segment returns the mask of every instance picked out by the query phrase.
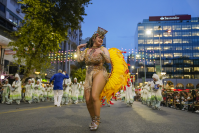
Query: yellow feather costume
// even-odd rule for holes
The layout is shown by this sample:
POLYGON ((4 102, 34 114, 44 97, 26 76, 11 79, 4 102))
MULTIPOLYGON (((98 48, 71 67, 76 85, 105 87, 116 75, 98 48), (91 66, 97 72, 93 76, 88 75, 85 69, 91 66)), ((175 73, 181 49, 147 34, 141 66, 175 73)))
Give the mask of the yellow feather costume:
POLYGON ((113 94, 117 93, 122 86, 126 86, 127 84, 127 80, 129 76, 129 72, 127 63, 125 62, 124 57, 122 54, 121 50, 120 50, 116 48, 112 48, 108 50, 110 55, 111 63, 112 67, 111 74, 108 81, 105 86, 101 94, 100 95, 100 99, 103 99, 101 98, 106 97, 107 101, 108 103, 113 94))

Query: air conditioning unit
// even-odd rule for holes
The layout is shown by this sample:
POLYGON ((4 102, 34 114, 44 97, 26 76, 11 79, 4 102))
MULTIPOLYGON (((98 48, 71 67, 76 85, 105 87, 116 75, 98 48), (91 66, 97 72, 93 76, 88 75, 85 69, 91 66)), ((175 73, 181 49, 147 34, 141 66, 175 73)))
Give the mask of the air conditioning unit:
POLYGON ((20 9, 18 7, 16 10, 17 13, 20 13, 20 9))

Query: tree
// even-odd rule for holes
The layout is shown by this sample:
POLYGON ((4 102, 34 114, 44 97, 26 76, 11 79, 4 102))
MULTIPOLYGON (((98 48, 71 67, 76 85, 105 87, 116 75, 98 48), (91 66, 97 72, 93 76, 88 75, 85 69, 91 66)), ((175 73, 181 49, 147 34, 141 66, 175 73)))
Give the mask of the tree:
POLYGON ((17 41, 10 42, 9 44, 13 49, 13 50, 17 51, 14 57, 17 64, 25 64, 25 70, 23 80, 27 78, 30 74, 34 72, 34 70, 40 71, 44 71, 51 66, 50 64, 49 53, 54 53, 55 55, 60 48, 59 45, 62 41, 67 40, 67 32, 69 28, 74 29, 79 29, 79 23, 83 21, 83 15, 85 15, 85 6, 89 5, 90 0, 50 0, 21 0, 19 3, 23 4, 22 8, 24 13, 26 14, 20 28, 16 31, 10 34, 18 38, 17 41))
POLYGON ((70 73, 72 73, 72 77, 75 78, 76 77, 77 78, 77 82, 84 81, 85 81, 86 73, 86 69, 82 69, 80 68, 77 70, 71 70, 74 71, 70 73))

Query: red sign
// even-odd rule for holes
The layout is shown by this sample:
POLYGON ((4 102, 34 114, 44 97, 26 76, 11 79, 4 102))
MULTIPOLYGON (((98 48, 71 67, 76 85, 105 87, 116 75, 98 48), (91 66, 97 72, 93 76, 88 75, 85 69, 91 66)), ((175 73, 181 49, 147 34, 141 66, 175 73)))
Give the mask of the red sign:
POLYGON ((5 50, 4 54, 7 55, 12 55, 16 54, 16 51, 10 50, 5 50))
POLYGON ((177 15, 175 16, 149 16, 149 21, 167 21, 182 20, 191 20, 191 15, 177 15))

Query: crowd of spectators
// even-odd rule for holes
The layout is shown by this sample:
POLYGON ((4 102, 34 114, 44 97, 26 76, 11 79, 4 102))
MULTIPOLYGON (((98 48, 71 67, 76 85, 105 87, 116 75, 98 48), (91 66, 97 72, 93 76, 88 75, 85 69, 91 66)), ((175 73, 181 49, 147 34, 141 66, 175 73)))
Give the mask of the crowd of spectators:
POLYGON ((186 90, 182 90, 176 91, 177 90, 171 91, 164 89, 162 92, 163 98, 163 102, 161 102, 161 105, 166 106, 177 109, 180 109, 184 111, 186 110, 189 111, 195 111, 197 114, 199 111, 199 90, 197 89, 186 90))

